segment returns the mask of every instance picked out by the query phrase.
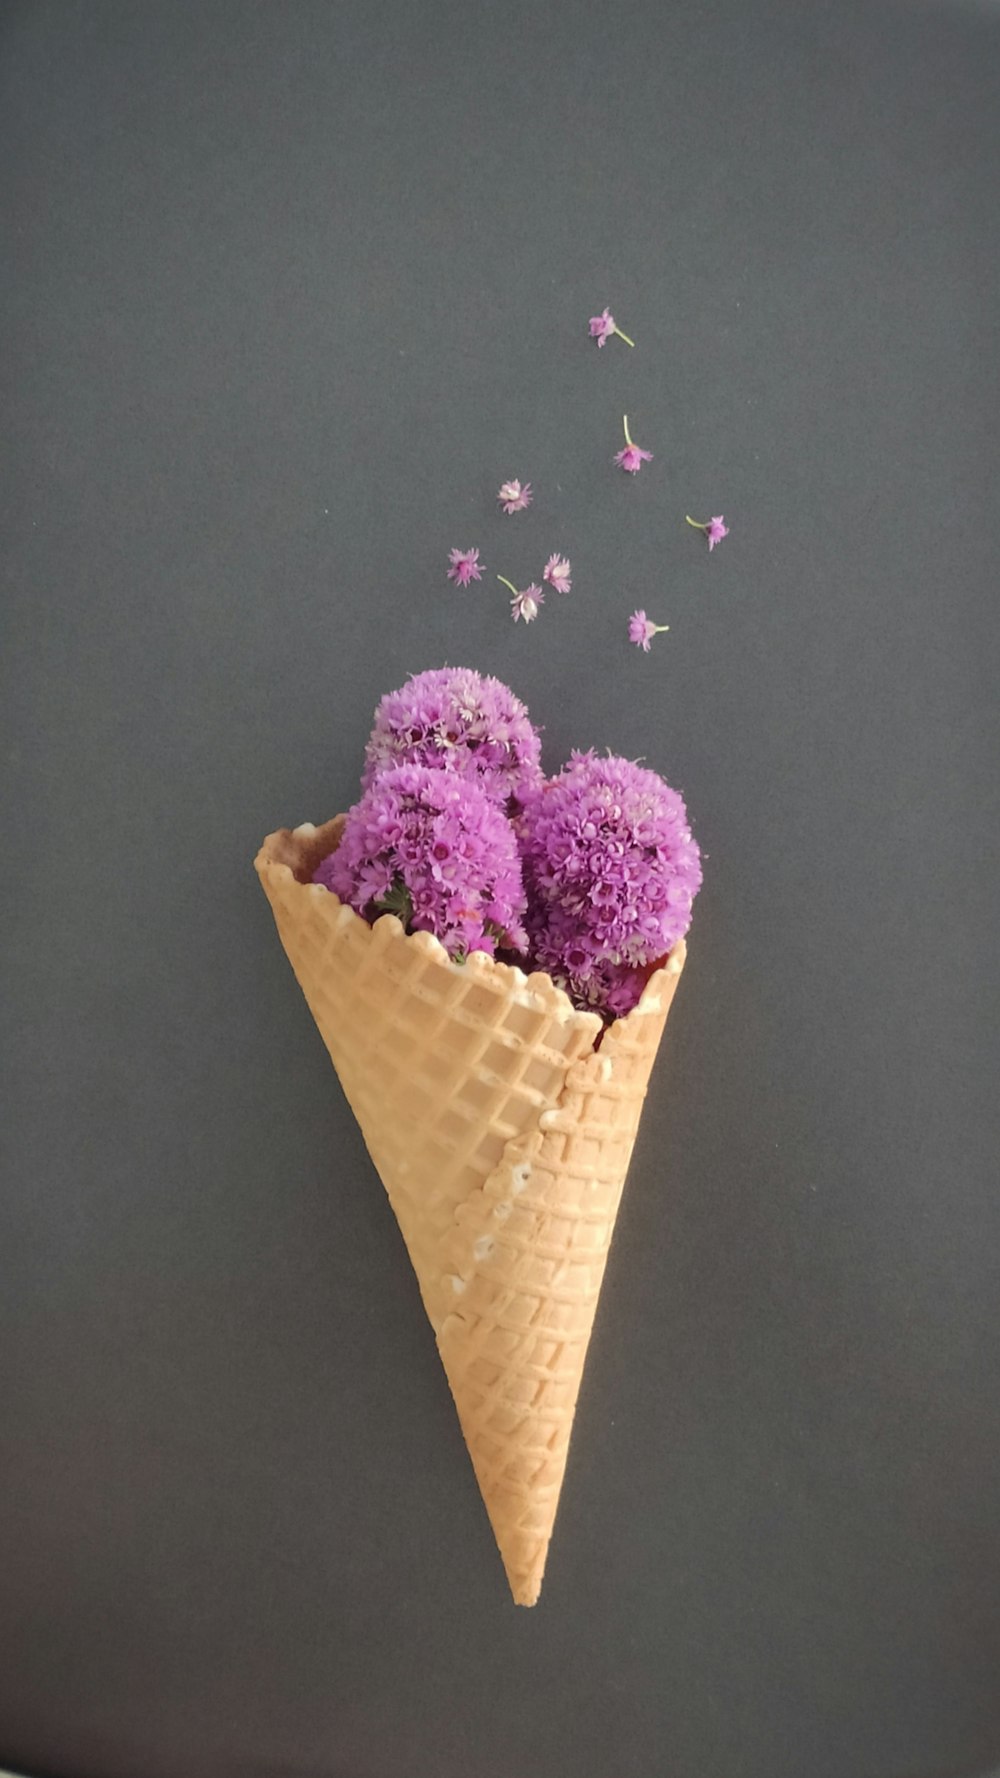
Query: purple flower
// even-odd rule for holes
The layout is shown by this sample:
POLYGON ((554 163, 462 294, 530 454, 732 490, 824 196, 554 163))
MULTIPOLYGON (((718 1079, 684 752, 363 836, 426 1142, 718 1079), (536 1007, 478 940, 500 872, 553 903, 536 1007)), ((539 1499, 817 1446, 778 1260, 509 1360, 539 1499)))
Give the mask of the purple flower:
POLYGON ((509 515, 527 508, 531 503, 533 497, 531 483, 522 483, 518 480, 511 480, 503 483, 498 491, 497 497, 501 504, 504 512, 509 515))
POLYGON ((464 668, 444 668, 415 675, 402 688, 383 697, 376 710, 373 730, 367 745, 362 789, 367 789, 383 770, 405 764, 435 767, 476 782, 496 803, 519 802, 541 779, 539 737, 522 702, 500 681, 464 668))
POLYGON ((643 462, 652 460, 653 454, 636 445, 630 437, 627 416, 623 416, 623 424, 626 443, 625 448, 616 454, 614 460, 616 465, 631 474, 637 473, 640 469, 643 462))
POLYGON ((536 620, 540 606, 544 603, 544 593, 537 584, 532 583, 528 588, 521 591, 515 591, 511 601, 512 613, 515 622, 522 618, 526 624, 536 620))
POLYGON ((566 768, 530 797, 519 822, 532 960, 565 986, 578 1006, 595 1007, 610 1016, 619 1016, 636 1004, 651 969, 688 930, 693 899, 701 884, 700 856, 681 797, 655 773, 623 759, 575 752, 566 768))
POLYGON ((450 550, 450 559, 451 565, 447 572, 447 577, 463 588, 468 586, 472 580, 480 581, 482 574, 482 569, 479 560, 479 548, 463 551, 456 549, 450 550))
POLYGON ((510 591, 512 595, 511 601, 512 613, 515 622, 522 618, 525 623, 533 622, 538 614, 539 607, 544 603, 544 593, 541 587, 533 583, 521 592, 508 580, 503 576, 496 576, 510 591))
POLYGON ((592 317, 589 322, 589 328, 590 336, 597 339, 598 349, 602 348, 608 338, 617 334, 629 347, 634 347, 634 341, 621 331, 607 308, 605 308, 601 315, 592 317))
POLYGON ((628 630, 629 640, 640 647, 646 652, 650 652, 650 644, 655 634, 668 630, 670 625, 655 625, 648 619, 644 610, 638 608, 629 619, 628 630))
POLYGON ((557 554, 553 554, 549 558, 543 571, 543 580, 550 585, 560 594, 567 594, 571 589, 571 565, 568 559, 561 557, 557 554))
POLYGON ((694 528, 700 529, 706 534, 710 552, 714 549, 715 545, 729 534, 729 527, 726 526, 722 515, 715 516, 705 523, 699 523, 686 515, 686 522, 694 528))
POLYGON ((406 764, 379 775, 347 815, 339 846, 316 870, 313 881, 326 887, 371 923, 385 912, 397 914, 408 932, 430 931, 458 961, 477 949, 493 956, 497 946, 522 951, 526 945, 522 873, 512 824, 477 784, 446 771, 406 764))

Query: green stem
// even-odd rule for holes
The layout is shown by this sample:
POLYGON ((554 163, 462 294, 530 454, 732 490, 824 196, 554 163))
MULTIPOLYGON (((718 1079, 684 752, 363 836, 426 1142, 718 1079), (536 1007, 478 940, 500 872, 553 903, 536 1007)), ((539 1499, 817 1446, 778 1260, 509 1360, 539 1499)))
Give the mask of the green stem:
POLYGON ((630 436, 627 416, 623 416, 623 423, 625 440, 627 445, 631 447, 633 446, 633 441, 630 436))
POLYGON ((498 574, 497 579, 508 588, 512 594, 516 597, 518 596, 518 589, 505 577, 498 574))
POLYGON ((686 515, 686 522, 694 528, 700 529, 704 531, 708 530, 708 522, 702 523, 693 520, 688 516, 686 515))
POLYGON ((634 347, 634 341, 628 336, 616 325, 614 330, 617 336, 621 338, 627 346, 634 347))

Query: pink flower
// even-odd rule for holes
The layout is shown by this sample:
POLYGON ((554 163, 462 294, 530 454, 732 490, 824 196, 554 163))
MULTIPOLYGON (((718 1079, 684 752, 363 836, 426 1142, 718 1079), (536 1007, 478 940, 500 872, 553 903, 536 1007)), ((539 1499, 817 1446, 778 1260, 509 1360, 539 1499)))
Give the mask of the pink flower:
POLYGON ((339 847, 317 867, 312 879, 334 893, 371 924, 385 912, 397 916, 407 932, 431 931, 457 962, 477 950, 492 956, 497 946, 524 949, 528 938, 522 924, 526 905, 521 866, 514 829, 503 809, 490 799, 484 787, 464 776, 429 765, 406 764, 380 772, 346 816, 339 847))
POLYGON ((616 465, 632 475, 640 470, 643 462, 652 460, 653 454, 643 449, 634 443, 629 432, 627 416, 623 416, 623 423, 626 442, 625 448, 615 455, 614 461, 616 465))
POLYGON ((638 472, 643 462, 652 460, 652 453, 644 450, 634 444, 630 444, 614 456, 614 460, 616 464, 628 473, 633 474, 638 472))
POLYGON ((560 594, 567 594, 571 589, 571 565, 568 559, 562 558, 557 554, 553 554, 549 558, 543 571, 543 580, 550 585, 560 594))
POLYGON ((651 640, 656 634, 669 629, 669 625, 655 625, 648 619, 644 610, 638 609, 630 616, 628 628, 629 640, 641 648, 645 652, 649 652, 651 640))
POLYGON ((362 790, 367 790, 382 773, 404 764, 431 767, 475 781, 502 808, 520 805, 541 780, 539 737, 522 702, 500 681, 461 667, 425 670, 380 700, 366 751, 362 790))
POLYGON ((527 508, 531 503, 533 496, 530 482, 522 484, 519 480, 511 480, 503 483, 498 491, 497 497, 501 504, 504 512, 509 515, 527 508))
POLYGON ((627 1013, 638 1001, 648 976, 690 926, 692 904, 702 881, 701 861, 682 798, 654 773, 625 759, 573 753, 567 766, 528 799, 517 831, 528 906, 526 922, 531 940, 528 967, 545 969, 568 990, 576 1006, 593 1007, 610 1017, 627 1013))
POLYGON ((726 526, 722 515, 715 516, 705 523, 696 522, 686 515, 686 522, 694 528, 703 530, 707 537, 710 552, 714 549, 715 545, 729 534, 729 527, 726 526))
POLYGON ((467 587, 472 580, 479 581, 483 575, 479 560, 479 549, 463 551, 453 548, 450 552, 451 565, 446 576, 462 587, 467 587))
POLYGON ((589 322, 590 337, 597 339, 598 348, 602 348, 608 338, 616 334, 630 347, 634 347, 634 341, 621 331, 607 308, 605 308, 601 315, 592 317, 589 322))
POLYGON ((505 577, 498 575, 497 577, 510 591, 512 595, 511 601, 512 615, 515 622, 522 618, 525 623, 533 622, 538 614, 539 607, 544 603, 544 593, 541 587, 533 583, 521 592, 505 577))

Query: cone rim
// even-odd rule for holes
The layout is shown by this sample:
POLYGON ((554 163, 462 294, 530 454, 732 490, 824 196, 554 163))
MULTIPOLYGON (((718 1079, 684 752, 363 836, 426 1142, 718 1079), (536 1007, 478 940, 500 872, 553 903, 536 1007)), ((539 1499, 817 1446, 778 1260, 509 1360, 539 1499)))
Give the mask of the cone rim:
POLYGON ((318 863, 336 849, 346 816, 342 812, 320 825, 305 821, 292 829, 280 827, 263 840, 253 864, 263 883, 267 877, 288 878, 306 894, 314 894, 333 901, 336 912, 374 932, 381 927, 390 932, 395 926, 406 944, 416 946, 452 969, 498 975, 516 990, 537 993, 549 999, 562 1022, 574 1021, 594 1038, 594 1047, 609 1029, 621 1029, 631 1021, 658 1010, 659 990, 666 977, 680 975, 686 959, 686 940, 682 938, 651 968, 638 1003, 629 1013, 606 1024, 599 1013, 576 1008, 566 991, 545 971, 526 971, 480 952, 472 952, 462 965, 455 961, 431 932, 406 933, 395 914, 382 914, 371 924, 329 889, 310 880, 318 863))

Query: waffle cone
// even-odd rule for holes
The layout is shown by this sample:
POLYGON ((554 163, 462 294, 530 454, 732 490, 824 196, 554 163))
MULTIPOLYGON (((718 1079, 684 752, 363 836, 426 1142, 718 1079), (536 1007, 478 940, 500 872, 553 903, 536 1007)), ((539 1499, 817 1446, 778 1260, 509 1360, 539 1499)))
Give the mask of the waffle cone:
POLYGON ((255 862, 285 948, 391 1202, 408 1248, 514 1599, 529 1606, 538 1598, 565 1468, 571 1428, 607 1255, 650 1073, 686 953, 682 941, 652 974, 637 1009, 603 1031, 598 1015, 577 1011, 546 974, 526 975, 477 953, 458 966, 429 933, 406 935, 398 919, 385 914, 371 926, 310 877, 339 841, 343 816, 322 826, 282 830, 266 839, 255 862))

